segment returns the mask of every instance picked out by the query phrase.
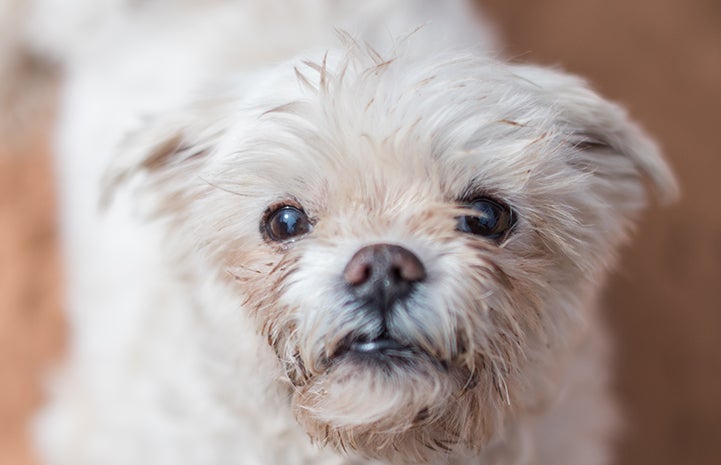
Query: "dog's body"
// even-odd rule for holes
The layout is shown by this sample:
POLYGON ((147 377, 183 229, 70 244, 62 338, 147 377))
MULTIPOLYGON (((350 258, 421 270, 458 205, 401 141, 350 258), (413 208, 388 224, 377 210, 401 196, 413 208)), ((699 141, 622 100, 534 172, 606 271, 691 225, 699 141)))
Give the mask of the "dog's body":
POLYGON ((672 195, 673 179, 654 148, 617 107, 602 100, 577 79, 541 68, 503 64, 488 55, 489 42, 462 2, 341 2, 325 1, 269 2, 162 2, 80 2, 77 24, 57 25, 53 0, 47 0, 35 24, 43 43, 67 64, 57 143, 72 342, 51 403, 40 416, 39 440, 46 463, 62 465, 198 464, 287 465, 422 463, 454 465, 589 465, 606 463, 616 415, 607 392, 607 349, 595 304, 603 277, 646 200, 640 177, 648 176, 662 193, 672 195), (479 221, 479 209, 495 218, 493 228, 479 221), (105 214, 97 211, 101 197, 106 199, 105 214))

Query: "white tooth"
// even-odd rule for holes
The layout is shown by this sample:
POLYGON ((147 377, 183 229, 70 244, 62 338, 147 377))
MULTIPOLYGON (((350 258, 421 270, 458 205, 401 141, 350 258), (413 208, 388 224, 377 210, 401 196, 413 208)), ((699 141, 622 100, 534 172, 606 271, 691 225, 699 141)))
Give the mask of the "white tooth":
POLYGON ((353 346, 354 350, 361 352, 369 352, 374 351, 378 349, 378 345, 377 342, 370 341, 370 342, 355 343, 353 346))

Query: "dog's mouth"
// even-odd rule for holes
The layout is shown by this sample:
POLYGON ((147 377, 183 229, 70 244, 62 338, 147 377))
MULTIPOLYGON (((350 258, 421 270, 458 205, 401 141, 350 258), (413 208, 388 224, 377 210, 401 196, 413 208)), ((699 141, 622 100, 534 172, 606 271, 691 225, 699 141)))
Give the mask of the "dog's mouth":
POLYGON ((379 336, 370 338, 368 337, 357 337, 350 336, 345 339, 334 353, 333 358, 336 359, 346 356, 362 359, 379 360, 405 359, 421 355, 421 351, 417 348, 402 342, 385 332, 379 336))
POLYGON ((390 337, 383 336, 370 340, 360 340, 351 342, 348 348, 349 351, 361 354, 385 354, 395 352, 406 352, 412 349, 408 346, 404 345, 390 337))

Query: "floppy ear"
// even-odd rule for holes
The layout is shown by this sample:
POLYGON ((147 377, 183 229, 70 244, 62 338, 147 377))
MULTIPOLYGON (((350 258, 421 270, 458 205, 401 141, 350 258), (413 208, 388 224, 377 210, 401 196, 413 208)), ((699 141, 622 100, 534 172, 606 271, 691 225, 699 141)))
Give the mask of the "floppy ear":
POLYGON ((102 204, 107 205, 119 189, 127 186, 135 193, 143 195, 143 201, 152 213, 161 213, 172 207, 190 200, 201 183, 201 173, 219 137, 225 129, 222 117, 196 108, 150 119, 142 128, 129 134, 119 147, 116 155, 110 164, 103 180, 103 193, 102 204))
POLYGON ((657 146, 628 116, 622 107, 606 100, 590 89, 582 79, 549 69, 530 66, 516 66, 513 71, 539 89, 543 100, 555 110, 556 124, 560 124, 569 136, 569 141, 578 151, 569 163, 596 175, 607 178, 608 184, 635 176, 640 182, 644 179, 650 182, 659 200, 663 203, 670 203, 678 197, 678 188, 675 178, 657 146))

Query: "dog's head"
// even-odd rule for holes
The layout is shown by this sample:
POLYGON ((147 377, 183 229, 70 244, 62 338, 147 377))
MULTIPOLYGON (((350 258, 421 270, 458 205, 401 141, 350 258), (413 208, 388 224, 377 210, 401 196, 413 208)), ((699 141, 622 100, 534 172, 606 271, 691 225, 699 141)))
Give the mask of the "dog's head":
POLYGON ((239 311, 250 313, 277 359, 281 378, 289 382, 294 415, 313 439, 365 455, 399 462, 420 460, 455 447, 481 447, 513 417, 538 407, 552 392, 553 373, 591 308, 603 275, 646 201, 644 178, 665 197, 672 197, 675 188, 672 176, 654 146, 617 106, 603 100, 580 80, 555 71, 501 63, 468 55, 383 58, 361 47, 346 56, 329 56, 282 66, 246 78, 241 96, 194 107, 160 120, 132 142, 117 163, 115 182, 132 174, 139 179, 156 213, 171 217, 172 232, 217 272, 216 279, 236 292, 239 311))

